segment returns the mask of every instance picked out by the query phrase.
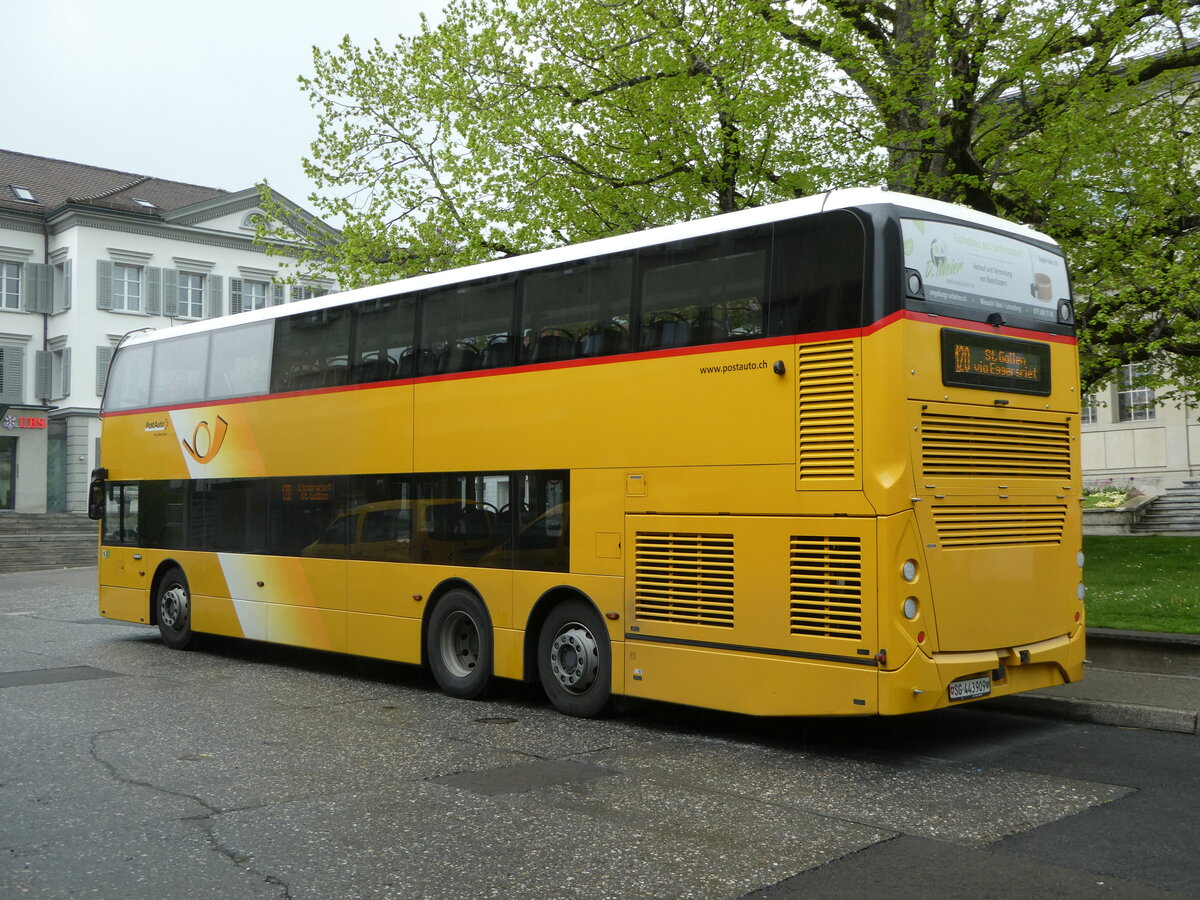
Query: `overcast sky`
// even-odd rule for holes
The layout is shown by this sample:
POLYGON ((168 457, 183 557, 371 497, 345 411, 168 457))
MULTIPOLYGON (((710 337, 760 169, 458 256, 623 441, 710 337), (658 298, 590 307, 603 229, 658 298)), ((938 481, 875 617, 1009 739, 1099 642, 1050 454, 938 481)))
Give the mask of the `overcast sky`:
POLYGON ((297 76, 311 73, 311 47, 333 48, 346 33, 359 45, 378 38, 390 47, 399 33, 415 34, 423 11, 432 23, 439 21, 443 0, 210 0, 187 4, 163 0, 2 0, 5 46, 0 55, 0 82, 4 96, 0 148, 234 191, 245 189, 266 178, 276 190, 305 207, 311 188, 299 163, 315 133, 315 115, 297 83, 297 76))

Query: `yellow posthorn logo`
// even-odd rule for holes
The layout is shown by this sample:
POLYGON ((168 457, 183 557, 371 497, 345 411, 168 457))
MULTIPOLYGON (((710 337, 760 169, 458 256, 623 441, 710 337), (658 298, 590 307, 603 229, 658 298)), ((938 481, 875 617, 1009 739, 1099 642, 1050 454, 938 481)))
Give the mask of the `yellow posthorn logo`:
POLYGON ((199 463, 209 463, 217 454, 221 447, 228 428, 228 422, 218 415, 216 419, 216 425, 210 430, 209 423, 205 420, 200 421, 195 428, 191 445, 185 439, 181 442, 191 456, 199 463))

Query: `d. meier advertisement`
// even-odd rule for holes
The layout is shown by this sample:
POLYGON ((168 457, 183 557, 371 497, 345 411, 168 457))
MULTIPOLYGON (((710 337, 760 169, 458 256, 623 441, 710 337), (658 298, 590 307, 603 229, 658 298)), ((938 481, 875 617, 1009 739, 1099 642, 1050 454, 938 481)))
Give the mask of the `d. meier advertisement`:
POLYGON ((919 271, 924 283, 926 299, 984 311, 1055 321, 1058 316, 1058 300, 1069 298, 1069 288, 1064 259, 1057 254, 1013 238, 959 225, 923 220, 903 219, 902 224, 906 267, 919 271))

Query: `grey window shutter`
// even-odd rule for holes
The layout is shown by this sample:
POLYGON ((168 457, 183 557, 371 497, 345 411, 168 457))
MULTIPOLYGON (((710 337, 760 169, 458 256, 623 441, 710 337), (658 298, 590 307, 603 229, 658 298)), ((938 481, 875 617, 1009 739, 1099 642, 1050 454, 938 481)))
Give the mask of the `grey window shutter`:
POLYGON ((290 294, 291 303, 302 299, 302 293, 301 288, 297 285, 291 286, 290 294))
POLYGON ((110 362, 114 352, 112 346, 98 346, 96 352, 96 395, 103 396, 107 376, 110 362))
POLYGON ((52 389, 53 355, 51 351, 35 351, 35 395, 37 399, 45 401, 51 399, 52 389))
POLYGON ((230 310, 231 314, 236 314, 242 312, 242 301, 243 279, 237 278, 230 278, 230 310))
POLYGON ((54 267, 48 264, 36 263, 25 263, 25 309, 30 312, 41 313, 49 313, 53 311, 53 279, 54 267))
POLYGON ((106 310, 112 308, 113 274, 113 263, 108 260, 97 260, 97 289, 96 293, 97 303, 97 308, 106 310))
POLYGON ((178 278, 179 274, 176 269, 162 269, 163 281, 164 305, 163 314, 169 317, 176 317, 178 313, 179 285, 178 278))
POLYGON ((223 315, 223 284, 224 280, 222 275, 208 275, 209 301, 208 317, 217 317, 223 315))
POLYGON ((72 308, 73 283, 73 261, 69 259, 64 262, 64 277, 63 310, 68 310, 72 308))
POLYGON ((162 305, 163 293, 163 270, 159 267, 147 266, 145 270, 146 290, 146 313, 153 315, 160 315, 163 311, 162 305))
POLYGON ((23 376, 24 354, 24 348, 18 347, 5 347, 0 349, 0 401, 19 404, 24 402, 23 376))
POLYGON ((60 396, 64 398, 69 397, 71 390, 71 352, 70 348, 63 348, 62 353, 61 390, 60 396))
POLYGON ((285 301, 285 290, 283 285, 275 284, 272 287, 272 305, 282 305, 285 301))

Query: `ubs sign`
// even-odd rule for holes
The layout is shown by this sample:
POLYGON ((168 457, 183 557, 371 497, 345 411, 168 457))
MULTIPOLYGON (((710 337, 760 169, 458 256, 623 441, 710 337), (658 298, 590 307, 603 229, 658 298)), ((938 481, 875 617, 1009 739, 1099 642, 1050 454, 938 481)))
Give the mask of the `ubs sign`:
POLYGON ((44 417, 20 416, 6 415, 0 423, 4 429, 9 430, 23 429, 42 430, 47 429, 47 419, 44 417))

